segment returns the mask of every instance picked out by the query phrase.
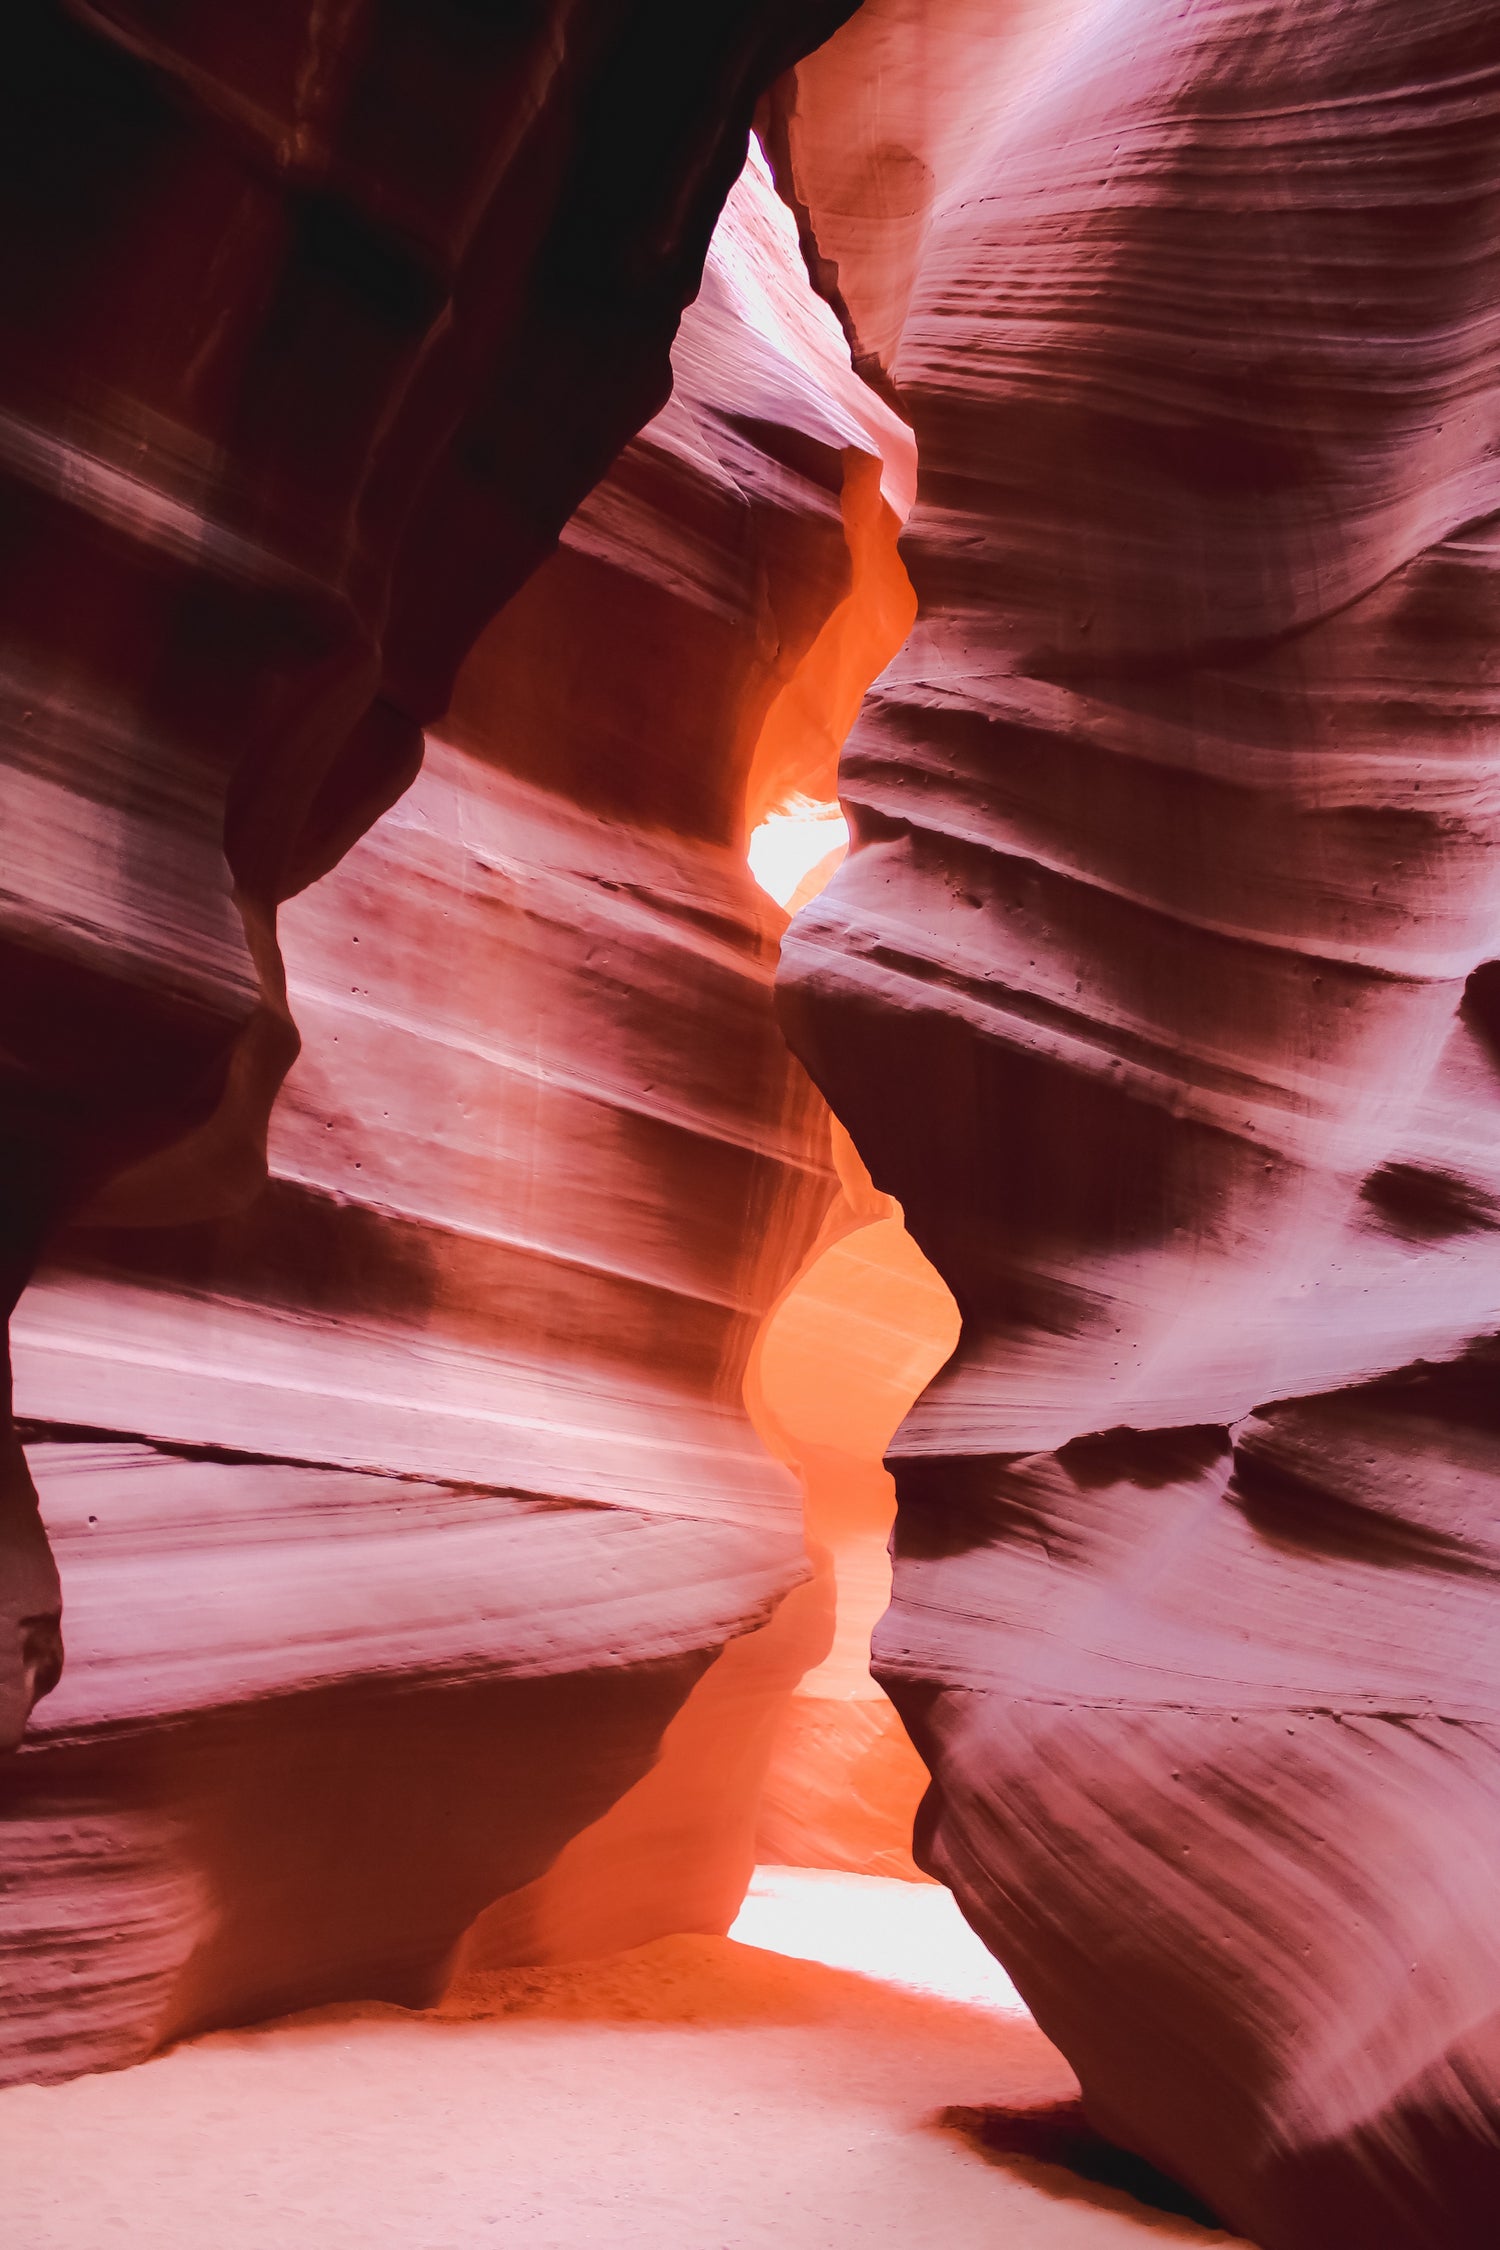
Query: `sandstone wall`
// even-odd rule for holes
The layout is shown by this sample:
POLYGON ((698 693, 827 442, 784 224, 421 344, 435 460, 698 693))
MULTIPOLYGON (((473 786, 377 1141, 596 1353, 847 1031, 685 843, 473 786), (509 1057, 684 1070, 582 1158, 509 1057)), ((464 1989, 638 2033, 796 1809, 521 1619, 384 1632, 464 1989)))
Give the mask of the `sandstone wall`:
POLYGON ((1496 197, 1500 182, 1500 28, 1488 7, 1228 0, 995 10, 875 0, 777 98, 778 148, 812 260, 873 376, 897 389, 918 433, 920 495, 902 548, 921 604, 915 632, 870 699, 841 766, 855 849, 787 940, 781 1004, 798 1049, 963 1311, 960 1347, 896 1437, 896 1584, 877 1663, 935 1777, 918 1841, 1079 2071, 1096 2123, 1184 2178, 1267 2250, 1475 2250, 1492 2235, 1500 2128, 1500 1960, 1490 1902, 1500 1847, 1495 1596, 1500 1211, 1496 698, 1496 197))
MULTIPOLYGON (((739 190, 676 348, 677 394, 569 526, 559 551, 477 642, 415 784, 327 876, 286 903, 260 967, 277 990, 227 1052, 218 1109, 157 1157, 106 1183, 53 1243, 12 1320, 17 1414, 62 1570, 70 1665, 0 1780, 5 2072, 42 2077, 133 2058, 173 2033, 345 1993, 430 1997, 468 1923, 495 1898, 524 1892, 619 1799, 631 1841, 553 1885, 551 1913, 576 1950, 605 1901, 617 1942, 730 1919, 749 1868, 756 1784, 778 1698, 827 1642, 822 1609, 785 1600, 806 1573, 798 1485, 755 1439, 740 1393, 759 1322, 802 1257, 833 1192, 825 1111, 780 1041, 770 999, 780 914, 754 888, 743 857, 750 774, 796 749, 792 709, 827 731, 850 696, 850 607, 882 519, 886 412, 853 377, 835 324, 806 288, 790 224, 760 171, 739 190), (251 1113, 292 1058, 294 1021, 303 1045, 269 1120, 269 1182, 257 1195, 251 1113), (632 1799, 666 1732, 676 1778, 632 1799), (708 1715, 670 1723, 704 1673, 708 1715)), ((177 914, 162 826, 175 799, 120 752, 138 823, 76 801, 59 683, 44 774, 58 804, 28 841, 62 902, 83 842, 147 913, 177 914)), ((473 637, 443 575, 495 564, 506 526, 478 518, 425 538, 433 646, 473 637)), ((541 435, 504 423, 508 477, 537 477, 575 406, 621 433, 628 382, 605 409, 555 366, 541 435)), ((131 1021, 134 965, 111 898, 91 908, 106 1010, 131 1021)), ((195 608, 171 629, 223 702, 207 738, 214 753, 259 660, 220 678, 195 608)), ((101 1072, 79 1096, 115 1163, 129 1091, 101 1072)), ((160 645, 113 634, 121 697, 152 669, 177 693, 160 645)), ((199 912, 220 798, 206 790, 181 916, 199 912)), ((26 974, 76 933, 78 901, 29 929, 26 974)), ((81 1037, 62 990, 49 1029, 81 1037)))
MULTIPOLYGON (((463 657, 618 451, 667 396, 669 349, 766 79, 838 21, 842 0, 739 0, 707 12, 677 0, 599 0, 488 11, 451 0, 184 10, 158 0, 95 8, 22 0, 7 14, 3 109, 0 455, 7 519, 0 574, 8 633, 0 705, 6 858, 0 902, 0 1307, 8 1314, 50 1235, 86 1207, 119 1222, 214 1214, 242 1205, 263 1178, 266 1116, 296 1048, 274 931, 277 904, 329 866, 410 781, 463 657)), ((0 1740, 11 1741, 58 1670, 57 1587, 21 1451, 0 1441, 0 1740)))

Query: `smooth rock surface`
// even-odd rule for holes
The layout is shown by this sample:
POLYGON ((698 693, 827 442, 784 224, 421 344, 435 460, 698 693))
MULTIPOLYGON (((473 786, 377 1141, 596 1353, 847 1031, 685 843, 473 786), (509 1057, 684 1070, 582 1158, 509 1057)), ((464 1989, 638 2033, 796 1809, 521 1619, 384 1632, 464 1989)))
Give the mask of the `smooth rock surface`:
POLYGON ((804 1487, 807 1534, 834 1606, 832 1646, 797 1683, 781 1718, 761 1797, 757 1831, 760 1859, 871 1876, 918 1877, 911 1855, 913 1823, 929 1778, 891 1704, 870 1674, 871 1636, 891 1597, 889 1542, 895 1507, 894 1486, 881 1458, 901 1418, 954 1347, 960 1323, 950 1294, 904 1228, 898 1205, 874 1191, 840 1127, 833 1136, 842 1189, 809 1259, 762 1326, 747 1386, 757 1425, 774 1451, 795 1465, 804 1487))
MULTIPOLYGON (((103 9, 21 0, 7 12, 0 110, 0 483, 7 513, 0 579, 7 634, 0 701, 0 1315, 6 1316, 64 1222, 173 1223, 243 1210, 263 1183, 267 1116, 298 1048, 276 933, 278 906, 333 864, 409 784, 473 641, 549 552, 568 516, 669 393, 669 350, 767 79, 834 25, 848 0, 737 0, 708 12, 662 0, 597 0, 486 11, 457 2, 193 10, 136 0, 103 9)), ((0 1440, 0 1741, 9 1746, 61 1667, 57 1586, 21 1450, 0 1440)))
POLYGON ((1500 1953, 1492 1908, 1500 1797, 1497 1425, 1500 806, 1495 759, 1500 23, 1474 0, 1414 11, 1386 0, 1162 0, 1006 11, 881 0, 777 96, 782 167, 816 265, 874 376, 894 387, 917 428, 920 493, 902 549, 921 605, 916 629, 867 704, 840 769, 854 849, 787 939, 780 998, 796 1046, 963 1311, 960 1346, 896 1437, 895 1596, 876 1662, 935 1775, 918 1842, 1078 2070, 1093 2119, 1182 2178, 1269 2250, 1482 2250, 1500 2198, 1500 1953))
POLYGON ((289 1004, 304 1043, 269 1125, 270 1185, 242 1212, 172 1226, 78 1225, 60 1241, 14 1317, 17 1402, 64 1576, 73 1658, 0 1784, 0 1919, 14 1999, 0 2028, 3 2073, 48 2076, 138 2057, 175 2032, 334 1996, 430 1999, 468 1925, 496 1900, 524 1893, 484 1938, 483 1958, 568 1954, 732 1920, 753 1860, 756 1793, 780 1702, 828 1644, 822 1603, 779 1604, 807 1576, 799 1485, 758 1440, 740 1394, 761 1321, 803 1258, 835 1190, 825 1110, 778 1036, 770 990, 781 916, 744 863, 747 788, 767 727, 835 726, 848 699, 866 555, 894 550, 881 439, 898 425, 853 375, 834 319, 812 295, 764 166, 752 166, 732 199, 677 346, 678 392, 568 528, 559 551, 480 640, 411 791, 280 917, 289 1004), (661 1772, 597 1832, 663 1749, 661 1772))

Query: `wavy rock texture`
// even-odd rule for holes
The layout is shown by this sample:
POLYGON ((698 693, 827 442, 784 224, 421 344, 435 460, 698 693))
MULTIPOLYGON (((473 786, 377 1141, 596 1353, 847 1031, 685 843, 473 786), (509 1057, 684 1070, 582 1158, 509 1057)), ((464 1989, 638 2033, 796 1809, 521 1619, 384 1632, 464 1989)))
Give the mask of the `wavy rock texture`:
POLYGON ((748 777, 785 700, 835 725, 867 550, 895 551, 879 443, 895 422, 854 376, 834 319, 807 288, 792 227, 761 166, 737 187, 676 349, 677 394, 569 525, 560 549, 480 639, 412 790, 280 918, 289 1006, 305 1042, 270 1124, 270 1186, 243 1213, 174 1227, 78 1226, 62 1238, 14 1318, 17 1398, 67 1594, 71 1664, 3 1778, 4 2072, 41 2077, 136 2057, 175 2032, 343 1994, 430 1997, 467 1925, 497 1897, 526 1895, 476 1942, 483 1959, 640 1941, 664 1929, 728 1927, 751 1867, 755 1793, 780 1701, 828 1643, 823 1604, 783 1599, 806 1575, 799 1488, 755 1438, 741 1390, 761 1320, 801 1260, 834 1191, 825 1109, 779 1038, 771 1000, 780 914, 751 882, 743 851, 748 777))
MULTIPOLYGON (((837 22, 843 0, 737 0, 707 12, 678 0, 592 0, 489 10, 450 0, 186 11, 163 0, 21 0, 8 12, 0 142, 5 362, 0 441, 8 522, 0 569, 8 635, 0 704, 6 857, 0 906, 0 1306, 8 1313, 55 1227, 84 1208, 130 1222, 241 1207, 262 1180, 267 1111, 296 1049, 275 936, 276 904, 325 870, 407 785, 474 638, 547 553, 571 511, 668 393, 668 350, 767 79, 837 22)), ((19 1448, 0 1447, 0 1740, 11 1741, 58 1669, 57 1588, 19 1448)))
POLYGON ((805 1491, 805 1526, 819 1579, 833 1603, 832 1639, 825 1656, 798 1680, 782 1715, 760 1797, 756 1856, 764 1862, 918 1879, 910 1851, 914 1820, 928 1777, 889 1700, 870 1675, 870 1634, 891 1598, 889 1546, 896 1494, 882 1455, 903 1416, 954 1347, 959 1323, 952 1297, 907 1233, 894 1200, 876 1191, 842 1127, 832 1133, 841 1191, 801 1272, 773 1309, 758 1338, 745 1388, 753 1418, 771 1450, 794 1467, 805 1491))
POLYGON ((788 938, 781 1000, 797 1047, 963 1309, 960 1348, 895 1439, 897 1573, 877 1663, 935 1777, 920 1842, 1079 2072, 1096 2123, 1180 2176, 1267 2250, 1480 2250, 1500 2194, 1500 1960, 1491 1905, 1500 1831, 1495 1333, 1500 1324, 1500 1007, 1495 632, 1500 499, 1495 472, 1500 23, 1474 0, 1414 11, 1387 0, 1135 0, 1002 19, 943 116, 972 9, 873 4, 778 99, 781 155, 815 261, 868 365, 896 384, 918 430, 920 493, 904 547, 921 614, 850 742, 840 781, 857 848, 788 938))

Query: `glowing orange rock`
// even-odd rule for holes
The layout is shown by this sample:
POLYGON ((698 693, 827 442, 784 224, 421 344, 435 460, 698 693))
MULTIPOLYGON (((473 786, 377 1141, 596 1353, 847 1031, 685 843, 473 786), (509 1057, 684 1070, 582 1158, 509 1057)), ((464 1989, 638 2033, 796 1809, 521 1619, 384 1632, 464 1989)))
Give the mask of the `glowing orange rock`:
POLYGON ((781 1726, 760 1812, 760 1855, 765 1861, 913 1877, 911 1826, 928 1777, 887 1699, 870 1675, 870 1637, 890 1598, 888 1541, 895 1510, 894 1488, 882 1456, 902 1417, 957 1342, 958 1318, 950 1293, 909 1237, 890 1198, 875 1193, 842 1128, 833 1128, 843 1192, 814 1251, 762 1330, 749 1377, 749 1395, 758 1426, 772 1449, 796 1468, 806 1491, 806 1523, 836 1604, 834 1641, 823 1661, 800 1680, 781 1726))

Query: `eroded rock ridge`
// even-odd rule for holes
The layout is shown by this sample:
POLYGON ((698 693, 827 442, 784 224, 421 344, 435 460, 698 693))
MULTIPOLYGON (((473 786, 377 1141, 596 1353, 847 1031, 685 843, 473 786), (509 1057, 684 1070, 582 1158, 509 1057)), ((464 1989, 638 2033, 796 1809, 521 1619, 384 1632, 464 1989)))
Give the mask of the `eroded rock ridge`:
POLYGON ((1500 1844, 1497 1323, 1500 1319, 1496 621, 1500 30, 1488 7, 1250 1, 991 9, 875 0, 777 95, 781 158, 813 262, 866 365, 897 390, 918 434, 920 491, 903 549, 921 607, 914 633, 871 697, 841 764, 855 849, 787 939, 780 998, 796 1046, 962 1308, 962 1342, 895 1439, 896 1587, 876 1661, 934 1775, 918 1841, 1077 2068, 1098 2126, 1174 2172, 1268 2250, 1480 2250, 1500 2183, 1500 1958, 1490 1901, 1500 1844))

